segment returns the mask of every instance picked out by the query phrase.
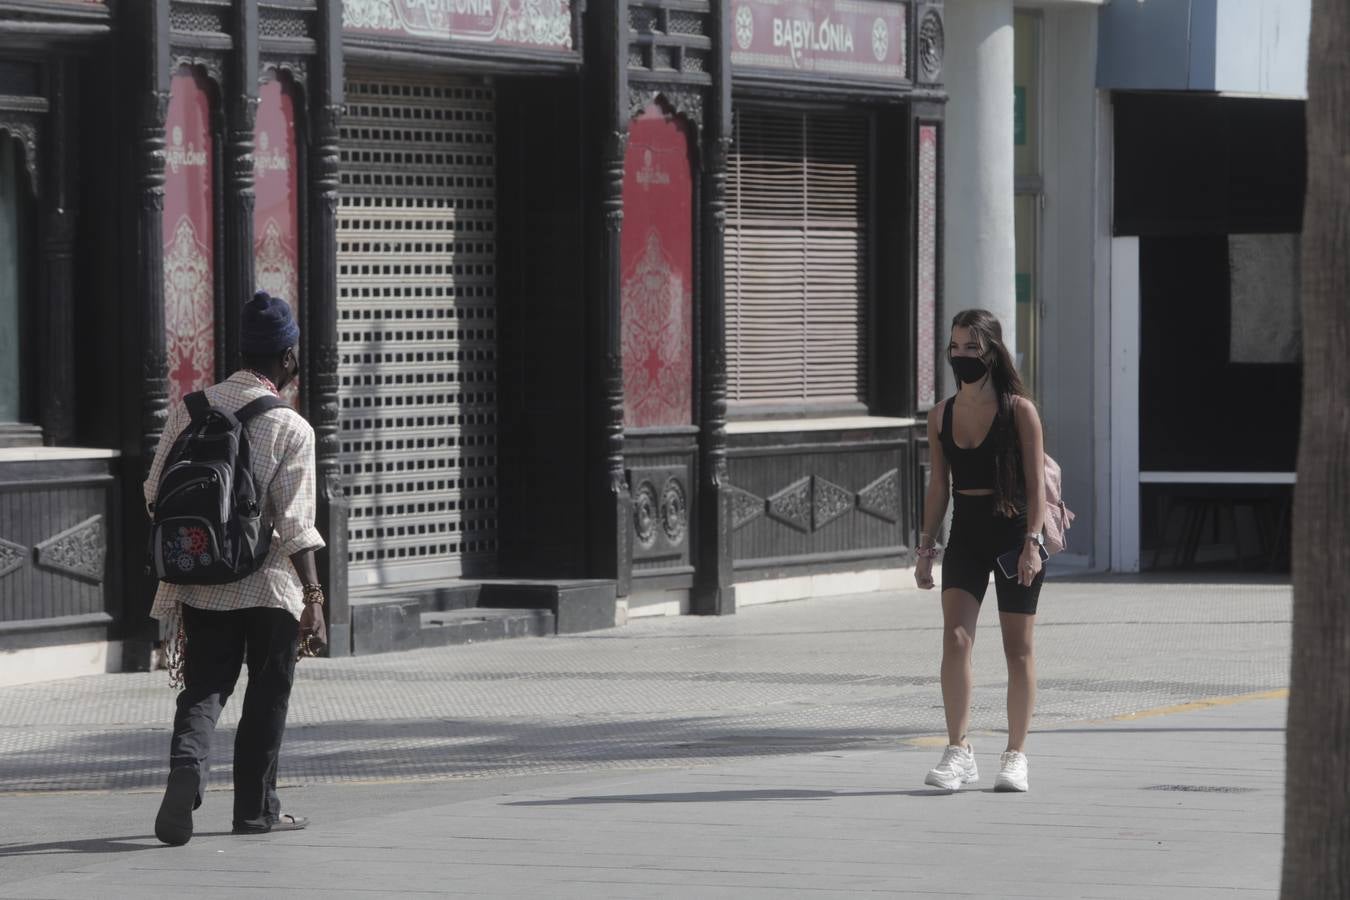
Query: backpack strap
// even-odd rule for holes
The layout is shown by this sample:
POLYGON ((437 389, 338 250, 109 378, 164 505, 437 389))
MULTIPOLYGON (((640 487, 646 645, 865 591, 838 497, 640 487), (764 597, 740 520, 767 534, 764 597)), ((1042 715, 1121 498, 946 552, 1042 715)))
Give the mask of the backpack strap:
POLYGON ((207 415, 210 410, 210 405, 203 390, 187 394, 184 398, 184 402, 192 421, 197 421, 207 415))
POLYGON ((273 409, 286 407, 288 405, 278 397, 271 395, 255 399, 238 410, 235 414, 235 418, 243 425, 256 416, 273 409))

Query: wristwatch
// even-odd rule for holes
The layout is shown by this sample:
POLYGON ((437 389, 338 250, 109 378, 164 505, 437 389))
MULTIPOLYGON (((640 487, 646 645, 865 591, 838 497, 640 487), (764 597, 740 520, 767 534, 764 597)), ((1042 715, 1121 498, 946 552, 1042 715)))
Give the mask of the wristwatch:
POLYGON ((1044 547, 1044 536, 1040 531, 1035 533, 1027 533, 1024 540, 1033 542, 1042 547, 1044 547))

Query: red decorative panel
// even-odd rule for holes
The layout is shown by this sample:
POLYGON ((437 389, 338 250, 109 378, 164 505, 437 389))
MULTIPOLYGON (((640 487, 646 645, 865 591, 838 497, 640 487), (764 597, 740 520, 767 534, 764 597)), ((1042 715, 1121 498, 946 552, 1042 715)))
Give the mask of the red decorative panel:
POLYGON ((920 410, 931 408, 936 402, 937 286, 938 168, 938 131, 936 125, 922 125, 919 129, 918 143, 917 276, 917 405, 920 410))
MULTIPOLYGON (((299 316, 299 239, 297 165, 295 138, 295 105, 293 96, 281 82, 275 80, 261 85, 254 139, 254 171, 255 185, 254 240, 255 279, 257 288, 287 300, 299 316)), ((284 389, 283 396, 298 408, 299 382, 296 378, 284 389)))
POLYGON ((298 212, 296 150, 294 139, 295 108, 293 98, 280 82, 272 81, 261 86, 254 138, 254 170, 255 184, 254 239, 255 276, 258 289, 286 299, 295 307, 298 302, 298 212))
POLYGON ((215 361, 214 315, 213 153, 210 98, 204 84, 193 74, 178 74, 173 77, 166 126, 167 137, 163 217, 165 321, 170 403, 213 382, 215 361))
POLYGON ((690 425, 692 418, 692 179, 689 142, 684 126, 654 103, 631 122, 623 185, 622 282, 622 345, 624 362, 625 424, 629 427, 690 425))

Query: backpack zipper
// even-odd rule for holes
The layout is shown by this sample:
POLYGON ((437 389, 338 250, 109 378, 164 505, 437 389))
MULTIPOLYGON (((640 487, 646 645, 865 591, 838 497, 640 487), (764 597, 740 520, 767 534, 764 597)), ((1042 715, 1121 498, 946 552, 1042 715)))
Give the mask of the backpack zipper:
POLYGON ((194 479, 176 487, 163 497, 157 499, 155 505, 157 509, 161 508, 167 500, 187 491, 203 489, 214 483, 219 484, 219 479, 216 474, 194 479))

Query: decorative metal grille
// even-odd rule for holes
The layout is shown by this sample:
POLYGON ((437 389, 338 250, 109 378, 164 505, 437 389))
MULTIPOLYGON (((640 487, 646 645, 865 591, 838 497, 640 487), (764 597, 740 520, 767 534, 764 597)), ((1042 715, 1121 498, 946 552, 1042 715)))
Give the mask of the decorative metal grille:
POLYGON ((676 10, 671 10, 668 15, 668 29, 671 34, 700 35, 705 35, 704 16, 699 13, 676 10))
POLYGON ((261 16, 259 22, 259 33, 264 36, 273 37, 308 37, 308 27, 305 15, 301 10, 289 11, 273 10, 261 16))
POLYGON ((338 286, 341 461, 350 507, 348 546, 350 576, 353 587, 491 572, 496 562, 497 412, 495 266, 495 106, 493 89, 481 83, 348 72, 341 138, 341 198, 338 217, 338 286))
POLYGON ((210 11, 192 11, 185 9, 171 8, 169 16, 171 30, 182 32, 213 33, 226 33, 227 29, 224 12, 210 11))

